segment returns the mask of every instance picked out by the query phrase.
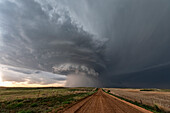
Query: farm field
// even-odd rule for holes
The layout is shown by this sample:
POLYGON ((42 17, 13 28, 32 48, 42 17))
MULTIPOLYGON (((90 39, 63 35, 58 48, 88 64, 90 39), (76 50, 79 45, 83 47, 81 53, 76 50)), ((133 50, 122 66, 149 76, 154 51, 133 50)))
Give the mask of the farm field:
POLYGON ((138 102, 146 105, 153 106, 154 108, 155 104, 157 106, 164 111, 170 113, 170 90, 166 89, 131 89, 115 88, 105 88, 103 89, 107 91, 110 90, 110 94, 111 93, 115 95, 119 96, 132 101, 134 102, 138 102))
POLYGON ((68 105, 77 101, 85 97, 94 93, 95 92, 95 88, 59 88, 55 87, 41 88, 2 88, 4 87, 0 88, 0 113, 37 113, 56 112, 62 109, 68 105))

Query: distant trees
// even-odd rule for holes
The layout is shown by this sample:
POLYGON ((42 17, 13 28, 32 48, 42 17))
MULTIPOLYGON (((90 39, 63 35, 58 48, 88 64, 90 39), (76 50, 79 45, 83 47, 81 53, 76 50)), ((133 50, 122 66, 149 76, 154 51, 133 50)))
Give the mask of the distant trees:
POLYGON ((110 93, 110 90, 108 90, 107 93, 110 93))

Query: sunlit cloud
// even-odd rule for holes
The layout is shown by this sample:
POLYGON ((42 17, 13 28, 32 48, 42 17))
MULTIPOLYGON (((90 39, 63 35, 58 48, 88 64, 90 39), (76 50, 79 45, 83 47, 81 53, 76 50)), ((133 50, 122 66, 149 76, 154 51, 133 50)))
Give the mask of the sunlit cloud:
POLYGON ((0 86, 3 86, 2 76, 2 72, 0 72, 0 86))
POLYGON ((33 70, 21 68, 11 66, 3 65, 1 63, 0 68, 0 86, 15 87, 40 87, 55 86, 53 87, 64 86, 65 84, 66 76, 62 75, 52 74, 54 73, 45 72, 37 70, 33 70))
POLYGON ((0 86, 4 86, 8 87, 12 86, 12 82, 7 81, 3 81, 3 74, 0 69, 0 86))

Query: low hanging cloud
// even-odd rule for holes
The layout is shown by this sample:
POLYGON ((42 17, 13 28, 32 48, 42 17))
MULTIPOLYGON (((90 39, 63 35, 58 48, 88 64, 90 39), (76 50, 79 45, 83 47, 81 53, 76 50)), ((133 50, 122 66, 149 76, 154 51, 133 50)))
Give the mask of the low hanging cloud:
MULTIPOLYGON (((149 71, 145 71, 150 69, 157 76, 157 81, 162 76, 157 74, 156 70, 169 67, 169 65, 163 65, 170 61, 169 45, 170 41, 170 31, 169 33, 170 25, 170 12, 169 1, 165 0, 144 0, 140 1, 130 0, 107 0, 105 1, 101 0, 95 1, 87 0, 83 1, 77 0, 10 0, 0 0, 0 64, 16 67, 31 69, 32 71, 27 71, 16 68, 9 69, 12 70, 10 71, 23 73, 25 77, 31 75, 33 70, 40 70, 60 74, 67 77, 66 86, 86 86, 90 84, 89 86, 101 86, 101 85, 110 87, 119 86, 123 87, 127 86, 131 87, 135 85, 133 81, 137 81, 137 86, 142 87, 144 82, 148 83, 148 87, 152 87, 152 84, 158 84, 153 86, 155 87, 160 86, 164 80, 151 82, 146 81, 140 82, 141 78, 137 75, 143 76, 148 75, 149 71), (143 74, 136 73, 138 72, 143 74)), ((37 71, 38 76, 46 76, 37 71)), ((17 78, 17 75, 13 75, 12 78, 17 78)), ((169 82, 167 81, 166 85, 161 87, 166 87, 169 82)), ((53 77, 51 78, 54 80, 57 78, 53 77)), ((165 75, 166 78, 169 75, 165 75)))
POLYGON ((13 83, 11 84, 15 86, 18 83, 24 83, 25 86, 33 84, 32 86, 32 88, 34 84, 35 85, 50 86, 50 85, 52 86, 57 84, 61 86, 65 86, 66 76, 55 74, 51 73, 38 70, 33 70, 27 69, 16 67, 4 65, 0 65, 0 70, 2 74, 1 78, 4 82, 8 82, 13 83))
POLYGON ((55 66, 53 67, 53 71, 56 73, 58 73, 66 75, 72 73, 76 73, 77 74, 82 73, 86 73, 87 74, 95 77, 99 75, 96 71, 95 73, 95 70, 82 65, 75 64, 65 63, 67 64, 58 65, 60 66, 55 66))
POLYGON ((67 64, 63 64, 58 66, 54 66, 53 68, 53 72, 56 73, 60 74, 67 75, 67 81, 65 86, 73 87, 77 87, 77 86, 81 87, 85 86, 90 87, 95 86, 99 86, 100 84, 97 77, 98 77, 99 73, 95 72, 96 71, 92 68, 89 68, 83 65, 75 64, 65 63, 67 64))

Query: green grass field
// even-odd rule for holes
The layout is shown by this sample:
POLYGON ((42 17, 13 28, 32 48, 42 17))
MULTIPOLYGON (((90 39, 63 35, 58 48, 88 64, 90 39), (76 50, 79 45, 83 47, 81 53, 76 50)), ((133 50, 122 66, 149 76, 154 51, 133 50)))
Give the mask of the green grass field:
POLYGON ((95 88, 60 88, 51 87, 47 88, 0 88, 0 113, 39 113, 56 112, 62 109, 68 105, 75 102, 92 94, 95 92, 95 88))

